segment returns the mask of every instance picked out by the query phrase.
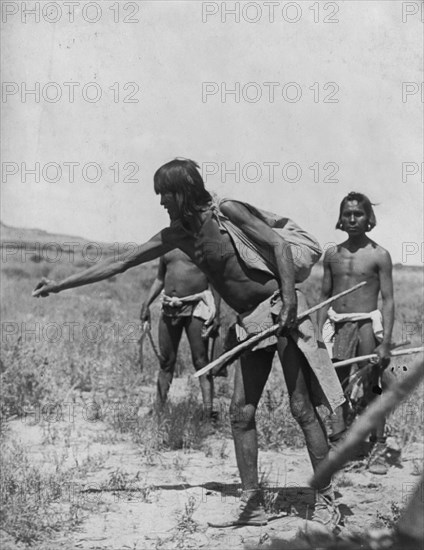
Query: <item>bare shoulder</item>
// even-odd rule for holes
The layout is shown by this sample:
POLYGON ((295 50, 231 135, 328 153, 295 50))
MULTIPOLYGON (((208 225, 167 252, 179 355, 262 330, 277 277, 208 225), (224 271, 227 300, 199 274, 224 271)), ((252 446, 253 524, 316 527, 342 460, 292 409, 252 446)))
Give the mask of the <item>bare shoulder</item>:
POLYGON ((244 219, 249 215, 249 211, 241 202, 234 200, 229 199, 221 202, 220 208, 223 213, 230 218, 244 219))
POLYGON ((334 262, 334 259, 340 255, 342 247, 344 243, 336 244, 338 243, 327 243, 325 252, 323 260, 324 264, 330 264, 334 262))
POLYGON ((391 266, 392 264, 391 256, 389 252, 384 248, 376 243, 374 243, 375 245, 375 251, 376 259, 381 266, 391 266))
POLYGON ((327 243, 325 252, 324 256, 324 260, 328 260, 329 259, 333 256, 338 253, 340 253, 341 249, 343 243, 339 244, 335 243, 327 243))
POLYGON ((390 253, 384 248, 380 245, 374 241, 370 239, 366 250, 370 258, 380 267, 391 267, 392 263, 390 253))

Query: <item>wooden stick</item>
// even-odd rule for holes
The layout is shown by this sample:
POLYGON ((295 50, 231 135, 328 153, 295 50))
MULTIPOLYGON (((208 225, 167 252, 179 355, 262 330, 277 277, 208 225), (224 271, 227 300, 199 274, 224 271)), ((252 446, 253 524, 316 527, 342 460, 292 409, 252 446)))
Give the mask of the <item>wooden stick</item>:
POLYGON ((150 342, 155 355, 156 355, 157 359, 160 360, 160 354, 156 346, 155 342, 151 333, 151 329, 149 324, 147 331, 150 342))
POLYGON ((142 332, 140 338, 138 342, 139 346, 139 364, 140 372, 143 372, 144 368, 144 353, 143 346, 144 340, 147 334, 147 327, 148 323, 146 320, 142 325, 142 332))
MULTIPOLYGON (((220 366, 230 360, 234 355, 238 354, 252 346, 258 342, 270 336, 275 334, 279 327, 279 324, 275 324, 267 329, 245 340, 204 367, 195 373, 194 376, 198 377, 208 372, 215 367, 220 366)), ((297 323, 309 315, 331 303, 343 296, 352 292, 358 289, 366 284, 366 281, 359 283, 351 288, 331 297, 323 302, 314 306, 299 314, 297 318, 297 323)))
MULTIPOLYGON (((333 366, 337 368, 349 365, 357 362, 361 362, 367 360, 374 360, 379 358, 378 354, 370 354, 366 355, 360 356, 348 359, 334 363, 333 366)), ((414 354, 419 353, 424 351, 424 347, 419 347, 415 348, 406 349, 391 351, 390 354, 391 357, 414 354)))
POLYGON ((400 402, 406 398, 418 385, 420 381, 424 376, 424 355, 415 360, 413 364, 408 367, 408 372, 401 381, 391 384, 387 391, 369 405, 365 412, 354 422, 349 430, 345 440, 339 444, 335 450, 324 461, 320 463, 311 481, 312 487, 319 488, 323 482, 327 482, 328 478, 338 470, 354 455, 357 445, 366 439, 366 438, 382 419, 386 418, 388 414, 392 412, 400 402))
POLYGON ((409 340, 405 340, 407 341, 395 343, 391 344, 391 350, 411 344, 411 341, 409 340))

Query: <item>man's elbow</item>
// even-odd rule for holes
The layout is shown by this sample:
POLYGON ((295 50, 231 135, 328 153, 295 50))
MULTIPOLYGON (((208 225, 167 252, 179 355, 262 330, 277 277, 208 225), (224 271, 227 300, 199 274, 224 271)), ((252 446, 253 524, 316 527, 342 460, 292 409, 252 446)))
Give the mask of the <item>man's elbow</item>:
POLYGON ((392 295, 386 296, 382 295, 383 306, 390 308, 394 307, 394 298, 392 295))
POLYGON ((392 297, 388 298, 384 298, 383 296, 383 310, 386 310, 389 314, 394 315, 395 307, 394 299, 392 297))
POLYGON ((130 263, 130 262, 118 258, 117 260, 111 260, 111 267, 112 267, 115 274, 119 274, 123 273, 131 267, 132 267, 130 263))

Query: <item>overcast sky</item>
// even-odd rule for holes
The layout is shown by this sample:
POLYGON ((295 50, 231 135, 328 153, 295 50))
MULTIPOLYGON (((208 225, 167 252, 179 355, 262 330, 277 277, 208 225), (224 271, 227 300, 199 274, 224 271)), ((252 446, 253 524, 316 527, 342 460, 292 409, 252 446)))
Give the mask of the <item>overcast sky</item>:
MULTIPOLYGON (((32 227, 104 241, 143 241, 169 222, 152 189, 153 174, 160 165, 177 156, 189 157, 200 163, 208 187, 223 196, 238 198, 290 217, 318 237, 322 244, 342 240, 345 235, 334 229, 341 199, 351 190, 364 192, 376 204, 377 225, 371 236, 390 251, 395 262, 420 263, 423 234, 423 177, 422 172, 423 126, 421 89, 422 75, 423 28, 417 2, 402 2, 395 1, 285 2, 239 4, 239 22, 218 2, 171 1, 141 2, 75 2, 71 16, 62 4, 51 2, 50 11, 40 11, 40 22, 21 12, 21 2, 6 2, 9 12, 3 15, 3 82, 3 143, 2 222, 13 226, 32 227), (22 171, 22 162, 28 170, 40 163, 40 181, 22 171), (39 98, 27 92, 39 86, 39 98)), ((238 5, 227 1, 227 10, 238 5)))

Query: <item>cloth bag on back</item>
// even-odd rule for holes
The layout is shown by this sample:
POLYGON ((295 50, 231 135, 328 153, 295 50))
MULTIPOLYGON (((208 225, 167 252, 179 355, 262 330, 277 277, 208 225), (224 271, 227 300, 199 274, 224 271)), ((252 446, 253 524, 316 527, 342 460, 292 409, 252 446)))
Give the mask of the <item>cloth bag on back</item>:
POLYGON ((322 254, 322 250, 317 240, 310 234, 301 228, 289 218, 259 209, 247 203, 230 199, 217 199, 212 207, 220 225, 228 232, 240 257, 248 267, 261 270, 274 275, 278 274, 276 264, 269 250, 262 250, 238 227, 229 220, 221 211, 221 205, 225 202, 230 200, 241 204, 248 209, 250 213, 262 220, 289 243, 293 258, 296 282, 302 282, 308 277, 314 264, 318 261, 322 254))

